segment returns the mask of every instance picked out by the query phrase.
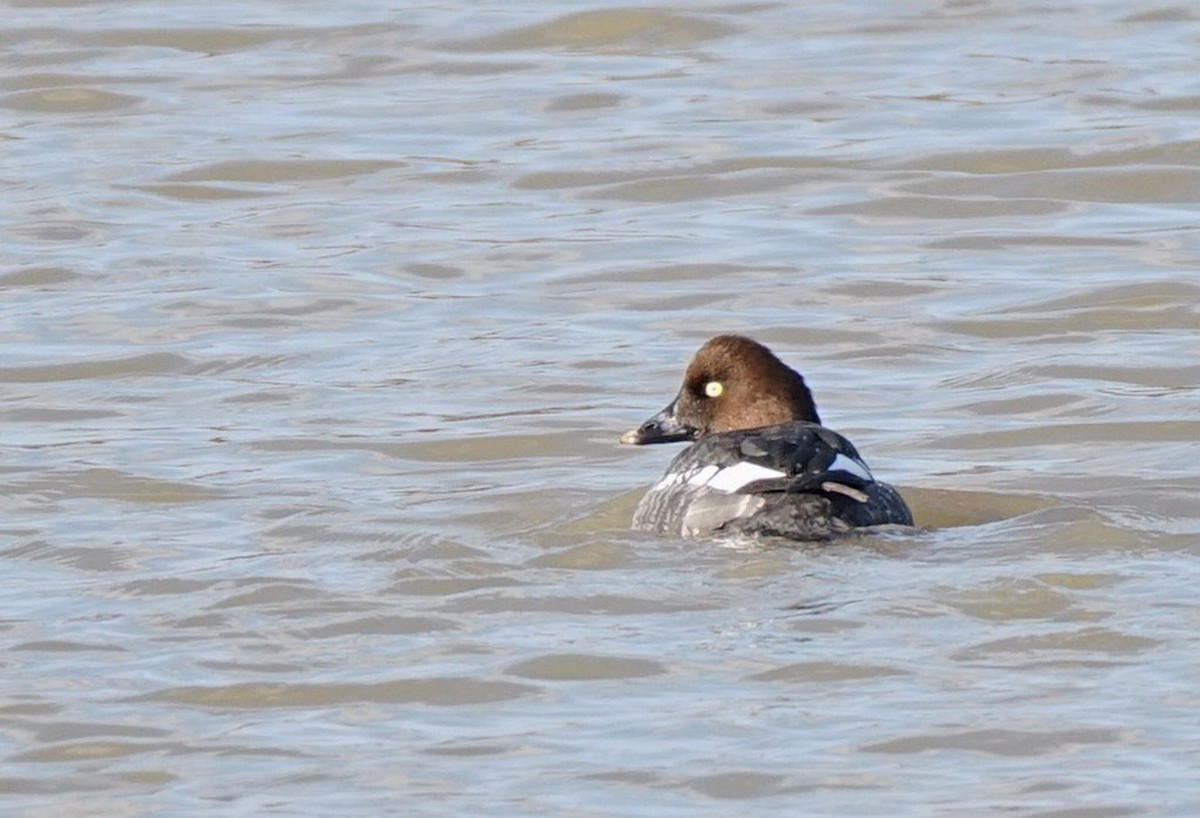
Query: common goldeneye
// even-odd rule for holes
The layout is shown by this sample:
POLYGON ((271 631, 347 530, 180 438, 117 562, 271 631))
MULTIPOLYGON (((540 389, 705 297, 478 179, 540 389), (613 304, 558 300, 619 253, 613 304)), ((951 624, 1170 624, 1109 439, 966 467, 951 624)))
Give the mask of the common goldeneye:
POLYGON ((678 395, 666 408, 620 438, 622 443, 637 445, 694 440, 691 446, 674 458, 663 477, 644 495, 633 517, 633 528, 671 535, 748 534, 809 541, 829 539, 857 528, 893 524, 912 526, 912 515, 899 493, 890 485, 877 481, 851 442, 821 424, 815 405, 802 376, 779 360, 768 348, 744 336, 722 335, 708 340, 690 360, 678 395))

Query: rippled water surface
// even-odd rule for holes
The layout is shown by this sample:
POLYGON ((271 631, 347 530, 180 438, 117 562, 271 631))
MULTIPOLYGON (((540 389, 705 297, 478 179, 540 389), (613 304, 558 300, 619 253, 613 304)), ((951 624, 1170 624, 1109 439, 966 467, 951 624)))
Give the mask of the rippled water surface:
POLYGON ((581 3, 9 2, 0 39, 0 475, 0 756, 5 815, 1055 816, 1175 816, 1200 813, 1195 774, 1200 760, 1200 568, 1200 310, 1200 10, 1155 2, 1032 3, 938 0, 599 6, 581 3), (692 349, 715 331, 750 332, 808 375, 824 417, 909 497, 923 531, 816 547, 658 539, 627 530, 632 508, 675 450, 618 447, 617 436, 665 404, 692 349))

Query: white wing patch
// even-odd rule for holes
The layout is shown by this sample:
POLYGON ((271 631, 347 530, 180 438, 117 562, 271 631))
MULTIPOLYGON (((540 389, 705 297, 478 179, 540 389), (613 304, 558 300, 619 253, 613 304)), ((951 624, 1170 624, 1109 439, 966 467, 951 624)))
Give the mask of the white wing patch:
POLYGON ((675 473, 667 473, 656 483, 651 487, 651 491, 662 491, 678 483, 682 479, 682 475, 675 473))
POLYGON ((764 467, 747 461, 743 461, 729 467, 717 470, 707 481, 708 487, 727 493, 733 493, 748 484, 760 480, 778 478, 787 476, 785 472, 764 467))
POLYGON ((720 471, 719 466, 709 465, 704 467, 687 471, 673 471, 666 474, 652 487, 651 491, 663 491, 684 484, 699 486, 706 485, 710 479, 720 471))
POLYGON ((868 482, 873 482, 874 479, 871 473, 864 463, 840 453, 838 453, 827 468, 826 472, 842 471, 856 476, 868 482))

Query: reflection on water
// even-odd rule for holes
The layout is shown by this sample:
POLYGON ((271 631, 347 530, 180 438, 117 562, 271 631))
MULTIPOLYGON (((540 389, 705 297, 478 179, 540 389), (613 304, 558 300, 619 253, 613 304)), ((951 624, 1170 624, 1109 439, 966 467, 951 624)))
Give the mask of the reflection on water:
POLYGON ((86 18, 41 1, 12 5, 0 48, 12 70, 0 82, 6 164, 0 272, 4 595, 1 793, 13 815, 135 815, 226 812, 329 815, 518 814, 857 815, 1184 815, 1194 813, 1196 554, 1197 327, 1195 13, 1144 1, 1028 9, 957 3, 850 3, 584 9, 565 4, 396 8, 223 3, 193 9, 134 3, 90 7, 86 18), (827 422, 859 443, 877 472, 903 488, 921 531, 857 538, 832 546, 659 540, 627 529, 634 505, 673 452, 619 448, 615 437, 661 401, 689 352, 715 331, 751 333, 806 373, 827 422))

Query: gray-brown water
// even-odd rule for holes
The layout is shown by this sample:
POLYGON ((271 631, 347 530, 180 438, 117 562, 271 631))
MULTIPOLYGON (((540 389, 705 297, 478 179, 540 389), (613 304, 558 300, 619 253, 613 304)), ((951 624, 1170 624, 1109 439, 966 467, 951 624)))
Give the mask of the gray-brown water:
POLYGON ((1152 3, 846 2, 595 6, 571 3, 7 3, 0 41, 0 332, 0 603, 0 800, 5 815, 1067 816, 1175 816, 1200 813, 1199 452, 1200 10, 1152 3), (666 403, 693 348, 715 331, 750 332, 807 374, 824 417, 910 498, 924 532, 813 548, 663 540, 628 532, 630 511, 676 450, 618 448, 616 436, 666 403))

